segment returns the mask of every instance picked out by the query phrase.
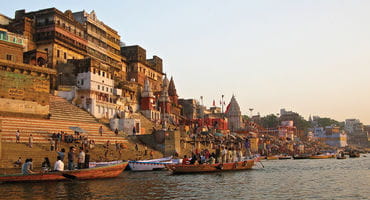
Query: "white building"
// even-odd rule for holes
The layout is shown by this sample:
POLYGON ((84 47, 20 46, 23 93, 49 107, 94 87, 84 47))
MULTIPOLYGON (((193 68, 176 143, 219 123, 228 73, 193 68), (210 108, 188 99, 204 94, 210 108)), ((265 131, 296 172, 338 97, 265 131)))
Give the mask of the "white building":
POLYGON ((350 132, 350 134, 354 132, 354 128, 356 124, 360 124, 361 123, 360 120, 356 119, 346 119, 345 122, 345 129, 349 134, 350 132))
POLYGON ((66 92, 59 92, 58 95, 73 101, 74 104, 83 108, 97 118, 113 118, 117 114, 122 112, 128 109, 116 103, 120 101, 122 93, 122 89, 114 88, 113 71, 109 66, 102 63, 96 60, 89 58, 85 58, 87 59, 73 60, 73 64, 78 72, 76 78, 76 85, 77 89, 66 92))

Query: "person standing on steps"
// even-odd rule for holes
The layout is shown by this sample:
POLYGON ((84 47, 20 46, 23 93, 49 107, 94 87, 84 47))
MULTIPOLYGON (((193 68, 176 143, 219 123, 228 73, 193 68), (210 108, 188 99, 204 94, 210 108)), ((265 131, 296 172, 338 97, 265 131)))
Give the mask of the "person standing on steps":
POLYGON ((68 170, 74 170, 74 160, 75 154, 74 152, 75 150, 73 146, 71 148, 70 146, 70 151, 68 153, 68 170))
POLYGON ((78 156, 78 169, 83 169, 85 165, 84 166, 85 162, 85 152, 84 152, 82 147, 80 147, 80 152, 78 156))
POLYGON ((32 148, 33 146, 33 138, 32 134, 30 134, 29 139, 29 147, 32 148))
POLYGON ((100 136, 102 136, 103 132, 103 128, 104 127, 100 126, 99 131, 100 136))
POLYGON ((19 128, 16 132, 16 143, 20 143, 20 133, 19 128))

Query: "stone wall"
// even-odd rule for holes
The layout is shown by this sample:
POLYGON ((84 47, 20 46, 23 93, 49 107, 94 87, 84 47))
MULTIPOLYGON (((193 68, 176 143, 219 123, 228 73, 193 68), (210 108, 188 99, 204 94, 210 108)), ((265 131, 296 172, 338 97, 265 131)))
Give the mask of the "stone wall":
POLYGON ((175 151, 176 152, 179 154, 181 154, 180 139, 180 131, 166 131, 165 134, 165 150, 164 154, 165 156, 169 156, 174 155, 175 151))
POLYGON ((21 45, 15 44, 9 42, 1 41, 0 39, 0 59, 7 60, 14 62, 18 62, 23 63, 23 48, 21 45))
POLYGON ((0 113, 16 113, 36 115, 48 115, 49 111, 49 79, 45 77, 37 76, 37 74, 31 75, 25 74, 21 74, 19 70, 10 71, 6 71, 0 70, 0 113))

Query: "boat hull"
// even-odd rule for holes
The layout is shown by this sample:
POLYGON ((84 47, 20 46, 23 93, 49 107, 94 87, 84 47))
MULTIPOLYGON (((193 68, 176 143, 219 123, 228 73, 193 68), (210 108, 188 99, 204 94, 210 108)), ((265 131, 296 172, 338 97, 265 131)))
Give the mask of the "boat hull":
POLYGON ((335 158, 335 155, 313 155, 308 157, 311 159, 322 159, 335 158))
POLYGON ((118 176, 126 167, 128 163, 126 162, 115 164, 115 165, 84 169, 59 172, 38 173, 34 174, 25 175, 21 174, 3 175, 0 176, 0 182, 29 182, 50 181, 59 181, 73 179, 80 180, 93 179, 112 178, 118 176))
POLYGON ((233 163, 215 164, 210 164, 190 165, 177 164, 175 165, 167 165, 167 168, 171 170, 173 174, 179 174, 200 173, 215 172, 230 171, 247 170, 252 168, 254 165, 254 160, 249 160, 245 161, 237 162, 233 163))
POLYGON ((168 163, 164 163, 146 162, 142 162, 130 161, 129 164, 130 169, 133 171, 148 171, 161 170, 165 170, 166 168, 166 164, 168 163))

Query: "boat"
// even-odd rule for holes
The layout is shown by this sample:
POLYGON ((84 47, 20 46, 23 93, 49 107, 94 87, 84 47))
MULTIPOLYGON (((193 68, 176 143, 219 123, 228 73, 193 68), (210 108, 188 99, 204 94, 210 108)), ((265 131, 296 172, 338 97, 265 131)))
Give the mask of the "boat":
POLYGON ((227 163, 207 164, 188 165, 184 164, 170 164, 166 165, 167 168, 172 171, 172 174, 179 174, 204 173, 213 172, 232 171, 247 170, 252 169, 255 163, 255 159, 248 159, 248 160, 237 162, 227 163))
POLYGON ((283 160, 292 159, 292 156, 286 155, 282 155, 278 156, 278 158, 279 160, 283 160))
POLYGON ((266 159, 269 160, 278 160, 279 158, 279 156, 278 155, 275 155, 271 156, 267 156, 266 159))
POLYGON ((106 166, 91 168, 82 169, 74 170, 69 170, 58 172, 35 173, 26 175, 20 174, 0 175, 0 182, 28 182, 51 181, 74 180, 100 179, 105 178, 110 178, 117 177, 127 166, 129 162, 122 162, 120 163, 106 166))
POLYGON ((149 171, 164 170, 168 169, 166 167, 167 164, 177 164, 181 162, 181 160, 179 159, 173 159, 172 156, 171 157, 167 157, 158 159, 145 160, 133 161, 129 161, 128 166, 129 164, 129 168, 133 171, 149 171))
POLYGON ((318 155, 312 155, 308 157, 311 159, 322 159, 335 158, 335 154, 320 154, 318 155))
POLYGON ((355 151, 349 153, 349 155, 350 158, 356 158, 360 157, 360 153, 358 152, 353 152, 355 151))
POLYGON ((98 167, 107 166, 122 163, 120 162, 125 162, 121 160, 118 160, 116 161, 100 162, 89 162, 89 168, 93 168, 98 167))
POLYGON ((309 159, 310 157, 310 155, 308 154, 301 154, 297 155, 295 155, 294 154, 293 159, 309 159))
POLYGON ((338 153, 336 157, 338 159, 346 159, 347 158, 344 153, 343 151, 342 151, 338 153))

